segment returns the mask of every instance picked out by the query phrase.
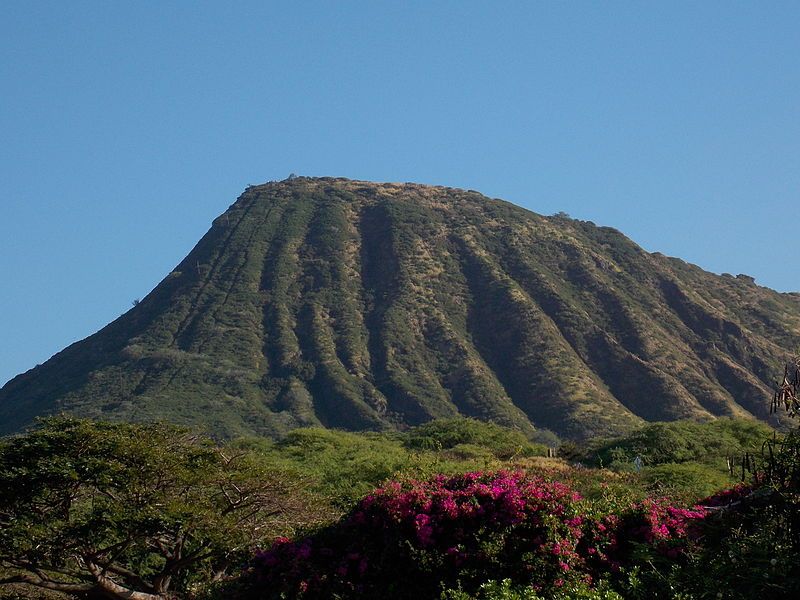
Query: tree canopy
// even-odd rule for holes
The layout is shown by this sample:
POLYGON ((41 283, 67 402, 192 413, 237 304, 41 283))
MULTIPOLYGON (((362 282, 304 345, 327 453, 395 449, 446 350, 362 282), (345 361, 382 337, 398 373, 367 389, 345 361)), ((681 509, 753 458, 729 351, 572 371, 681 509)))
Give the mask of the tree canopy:
POLYGON ((0 564, 5 572, 0 583, 20 583, 86 597, 155 600, 223 576, 231 565, 237 565, 255 545, 323 518, 325 505, 308 497, 302 478, 271 466, 253 454, 240 450, 228 450, 186 429, 164 424, 113 424, 59 417, 42 420, 39 427, 28 434, 0 441, 0 564))

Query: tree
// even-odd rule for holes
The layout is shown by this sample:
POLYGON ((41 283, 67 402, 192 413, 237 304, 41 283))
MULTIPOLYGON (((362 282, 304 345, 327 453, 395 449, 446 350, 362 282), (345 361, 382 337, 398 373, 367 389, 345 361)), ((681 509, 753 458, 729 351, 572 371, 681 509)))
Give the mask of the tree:
POLYGON ((82 597, 151 600, 175 597, 177 592, 224 577, 229 567, 242 561, 256 545, 294 531, 297 527, 318 522, 327 514, 324 505, 304 492, 307 483, 294 475, 268 465, 254 455, 241 451, 230 451, 186 429, 160 424, 114 424, 57 417, 41 420, 39 428, 18 437, 0 440, 0 566, 6 573, 0 584, 22 583, 82 597))

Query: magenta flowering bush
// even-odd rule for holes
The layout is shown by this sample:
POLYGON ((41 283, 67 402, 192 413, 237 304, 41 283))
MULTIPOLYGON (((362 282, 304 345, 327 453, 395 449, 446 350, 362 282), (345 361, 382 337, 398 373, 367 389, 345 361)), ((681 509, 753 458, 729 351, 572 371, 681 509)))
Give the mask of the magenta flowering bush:
POLYGON ((682 557, 702 536, 704 519, 708 515, 704 507, 683 508, 671 506, 665 499, 647 499, 631 507, 620 517, 615 535, 617 540, 616 547, 609 554, 609 561, 612 569, 618 565, 638 562, 642 553, 660 555, 673 560, 682 557))
POLYGON ((722 490, 713 495, 701 500, 697 505, 712 508, 730 507, 738 505, 744 499, 750 496, 756 488, 751 484, 742 482, 728 489, 722 490))
POLYGON ((391 482, 364 498, 344 520, 313 536, 293 541, 282 538, 256 557, 246 579, 250 598, 294 597, 313 598, 345 597, 436 598, 443 586, 473 590, 486 581, 509 579, 517 584, 528 585, 545 596, 571 583, 590 584, 597 575, 620 568, 643 546, 676 557, 693 535, 694 523, 703 519, 704 511, 680 509, 654 501, 641 502, 622 515, 587 516, 581 496, 562 483, 519 472, 471 473, 453 477, 440 476, 428 481, 391 482))

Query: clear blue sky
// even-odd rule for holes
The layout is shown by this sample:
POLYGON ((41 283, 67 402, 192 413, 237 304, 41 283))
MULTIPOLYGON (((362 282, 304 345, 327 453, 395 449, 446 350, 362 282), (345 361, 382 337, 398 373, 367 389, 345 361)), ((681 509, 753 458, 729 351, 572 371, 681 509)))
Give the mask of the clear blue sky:
POLYGON ((187 252, 246 185, 296 174, 431 183, 476 189, 548 215, 558 211, 620 229, 646 249, 684 258, 711 271, 750 274, 761 284, 783 291, 800 290, 797 213, 800 176, 800 3, 754 2, 231 2, 27 2, 4 2, 0 35, 0 384, 109 322, 150 291, 187 252))

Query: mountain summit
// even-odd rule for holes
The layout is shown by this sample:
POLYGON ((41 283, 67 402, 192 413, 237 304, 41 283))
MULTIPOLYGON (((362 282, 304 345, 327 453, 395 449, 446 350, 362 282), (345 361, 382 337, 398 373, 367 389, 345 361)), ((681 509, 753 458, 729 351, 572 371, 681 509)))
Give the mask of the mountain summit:
POLYGON ((0 434, 19 430, 39 415, 62 411, 95 418, 130 420, 162 419, 205 426, 222 436, 251 433, 277 436, 296 426, 315 425, 361 430, 393 428, 460 414, 518 427, 530 433, 537 427, 575 438, 622 432, 643 421, 750 415, 766 420, 774 378, 787 355, 800 345, 800 296, 758 287, 749 277, 716 276, 679 260, 647 253, 616 230, 560 216, 546 217, 472 191, 412 184, 383 184, 327 178, 299 178, 250 187, 214 224, 188 256, 139 304, 100 331, 7 383, 0 391, 0 434))

